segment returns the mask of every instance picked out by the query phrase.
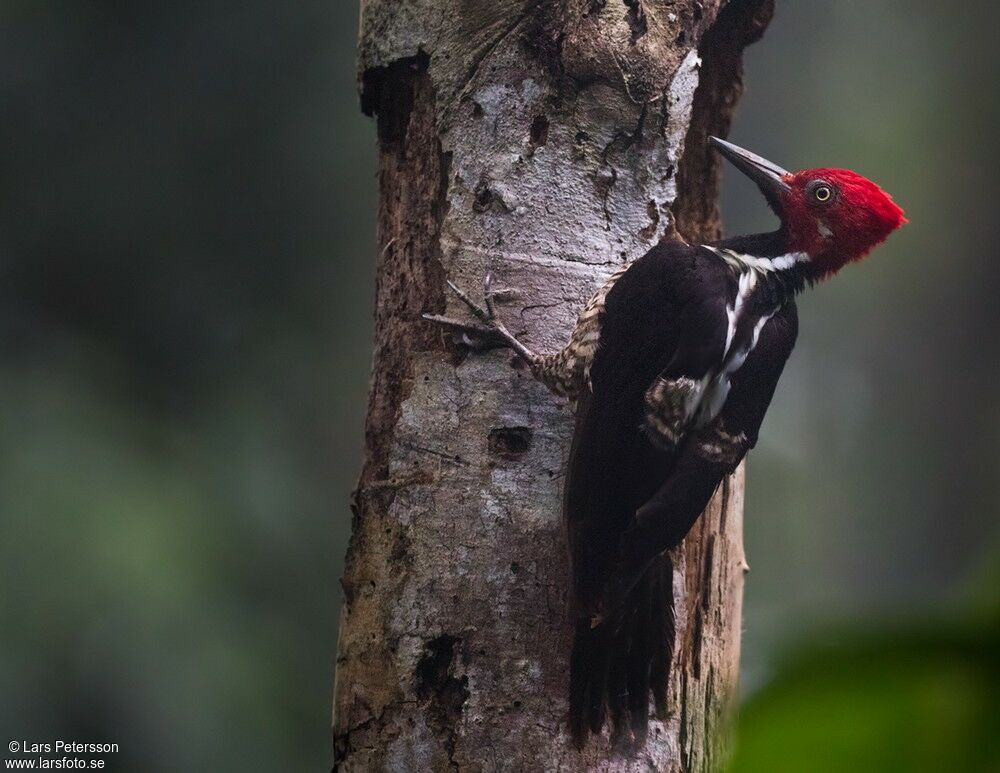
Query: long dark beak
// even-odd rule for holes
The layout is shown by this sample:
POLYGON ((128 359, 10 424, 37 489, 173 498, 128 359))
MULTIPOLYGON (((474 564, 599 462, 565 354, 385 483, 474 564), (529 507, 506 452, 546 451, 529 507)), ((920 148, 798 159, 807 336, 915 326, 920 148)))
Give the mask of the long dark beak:
POLYGON ((738 169, 755 182, 772 207, 780 214, 782 207, 782 195, 791 187, 783 179, 790 174, 781 167, 755 154, 717 137, 712 136, 708 139, 716 149, 738 169))

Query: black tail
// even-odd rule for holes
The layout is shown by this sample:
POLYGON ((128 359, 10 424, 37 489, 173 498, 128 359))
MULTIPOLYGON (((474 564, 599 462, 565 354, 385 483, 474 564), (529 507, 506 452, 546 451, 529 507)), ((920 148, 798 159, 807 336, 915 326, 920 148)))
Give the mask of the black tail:
POLYGON ((585 615, 577 620, 570 666, 570 728, 575 745, 582 748, 590 733, 601 733, 606 716, 610 716, 614 745, 637 746, 645 741, 649 712, 649 695, 651 690, 658 716, 664 716, 674 639, 672 567, 669 555, 665 554, 653 562, 634 587, 625 603, 596 627, 591 627, 591 618, 585 615))

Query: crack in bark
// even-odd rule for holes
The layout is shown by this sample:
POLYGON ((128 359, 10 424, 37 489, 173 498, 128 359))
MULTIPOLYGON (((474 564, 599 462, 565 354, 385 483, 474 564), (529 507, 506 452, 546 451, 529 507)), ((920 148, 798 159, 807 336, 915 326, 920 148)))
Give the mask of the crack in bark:
POLYGON ((405 440, 400 444, 411 450, 431 455, 450 463, 464 466, 468 466, 469 462, 460 455, 427 447, 405 440))
POLYGON ((684 145, 685 150, 677 169, 677 196, 672 209, 677 230, 690 241, 708 241, 719 238, 721 227, 717 203, 721 170, 717 154, 712 151, 708 142, 708 135, 728 136, 734 110, 743 90, 743 50, 760 39, 774 12, 774 0, 731 0, 721 10, 702 38, 698 50, 702 62, 698 86, 695 92, 690 122, 684 145))
POLYGON ((626 17, 631 33, 630 41, 633 46, 648 32, 648 25, 644 8, 643 9, 642 0, 623 0, 627 10, 626 17))
POLYGON ((715 534, 709 534, 708 541, 705 550, 705 554, 702 575, 701 595, 700 606, 703 613, 707 613, 709 611, 712 594, 711 579, 713 575, 714 565, 714 554, 717 538, 715 534))
POLYGON ((355 491, 358 496, 390 490, 397 491, 402 488, 417 485, 433 484, 437 478, 433 473, 425 471, 417 471, 409 474, 396 476, 390 478, 371 481, 355 491))
POLYGON ((474 57, 467 74, 461 83, 459 89, 457 102, 460 103, 466 99, 478 75, 483 62, 540 7, 542 0, 536 0, 525 7, 521 14, 514 19, 495 40, 483 47, 483 50, 474 57))
POLYGON ((684 671, 681 679, 680 694, 681 709, 679 723, 679 729, 678 744, 681 755, 680 765, 682 772, 687 773, 691 768, 691 759, 689 735, 689 723, 688 714, 689 710, 688 679, 687 671, 684 671))
POLYGON ((727 524, 729 501, 731 490, 731 481, 732 475, 725 475, 722 482, 720 528, 720 532, 725 532, 727 524))
POLYGON ((611 191, 617 181, 618 171, 610 159, 612 153, 618 152, 625 153, 637 141, 641 139, 646 110, 645 105, 640 113, 636 128, 632 133, 619 129, 601 151, 601 164, 594 176, 594 187, 600 199, 605 223, 605 230, 610 232, 613 220, 609 205, 611 191))
POLYGON ((652 240, 655 236, 658 230, 660 221, 659 208, 655 199, 651 199, 647 204, 647 214, 651 222, 639 230, 639 237, 647 241, 652 240))
POLYGON ((713 729, 715 713, 713 706, 716 698, 715 671, 710 664, 706 680, 704 694, 703 723, 703 736, 706 741, 703 770, 713 771, 717 768, 713 763, 713 751, 715 744, 713 729))

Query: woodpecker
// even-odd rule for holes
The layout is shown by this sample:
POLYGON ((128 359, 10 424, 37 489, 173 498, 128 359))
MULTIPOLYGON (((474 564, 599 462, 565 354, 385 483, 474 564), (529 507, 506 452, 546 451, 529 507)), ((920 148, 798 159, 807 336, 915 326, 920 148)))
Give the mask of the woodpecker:
POLYGON ((757 442, 759 429, 797 335, 796 294, 866 255, 906 221, 903 212, 877 184, 847 169, 817 168, 792 173, 736 145, 711 136, 710 143, 740 171, 754 181, 781 223, 774 232, 729 238, 706 244, 688 244, 676 237, 665 238, 642 257, 612 275, 584 307, 567 346, 560 352, 540 356, 523 345, 496 315, 487 273, 484 308, 448 282, 482 324, 474 326, 437 316, 430 319, 469 331, 494 335, 526 362, 533 375, 555 393, 576 403, 576 425, 565 484, 564 515, 571 555, 575 629, 570 665, 570 732, 579 747, 609 719, 616 744, 640 745, 646 735, 651 693, 657 714, 664 716, 674 639, 671 549, 682 541, 718 487, 757 442))

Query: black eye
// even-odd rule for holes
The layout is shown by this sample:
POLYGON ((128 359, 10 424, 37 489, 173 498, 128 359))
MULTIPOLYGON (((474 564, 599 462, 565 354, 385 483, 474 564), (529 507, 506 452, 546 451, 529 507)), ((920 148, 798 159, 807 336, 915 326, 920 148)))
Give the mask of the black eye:
POLYGON ((828 202, 832 197, 833 193, 831 188, 827 185, 819 185, 813 190, 813 195, 816 200, 820 202, 828 202))

